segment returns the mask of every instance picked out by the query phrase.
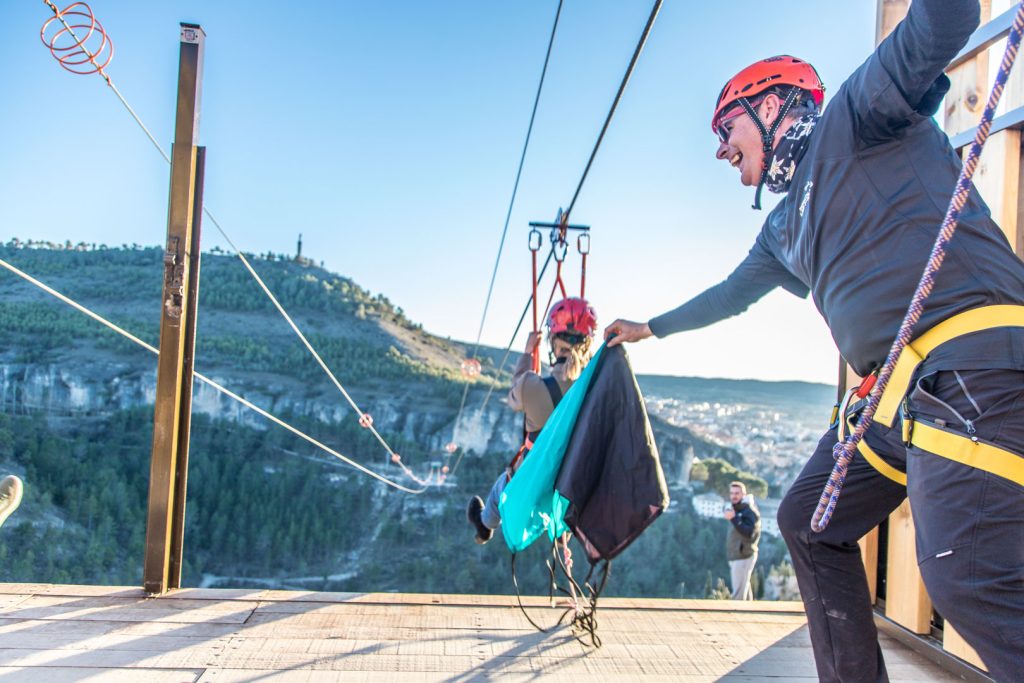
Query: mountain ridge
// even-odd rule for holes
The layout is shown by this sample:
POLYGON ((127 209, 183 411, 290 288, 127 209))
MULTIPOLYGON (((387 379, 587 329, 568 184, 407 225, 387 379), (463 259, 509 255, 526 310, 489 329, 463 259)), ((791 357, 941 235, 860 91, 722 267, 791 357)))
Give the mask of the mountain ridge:
MULTIPOLYGON (((465 546, 464 496, 485 490, 518 445, 520 419, 503 405, 510 364, 498 372, 503 349, 481 347, 482 376, 466 377, 459 368, 471 345, 426 332, 381 294, 374 295, 345 277, 286 256, 252 255, 252 263, 375 424, 417 472, 446 458, 443 446, 453 440, 466 456, 456 476, 418 497, 404 498, 329 460, 280 430, 195 384, 193 445, 195 499, 186 522, 197 547, 188 568, 189 582, 222 576, 221 585, 245 585, 244 576, 324 576, 320 589, 363 590, 419 589, 493 592, 505 586, 495 574, 506 563, 494 545, 482 550, 465 546), (421 578, 377 546, 382 541, 434 559, 436 570, 421 578), (296 507, 267 519, 248 504, 249 499, 296 507), (336 519, 350 519, 363 533, 342 532, 316 515, 329 508, 336 519), (304 498, 283 497, 272 487, 287 472, 289 490, 305 491, 304 498), (451 539, 421 534, 425 524, 439 533, 450 527, 451 539), (290 534, 303 534, 296 520, 305 520, 311 537, 298 542, 290 534), (224 520, 238 520, 241 537, 233 539, 224 520), (460 423, 455 417, 467 387, 466 411, 460 423), (465 566, 464 557, 477 557, 481 567, 465 566), (496 383, 486 411, 478 408, 496 383), (457 575, 460 588, 444 583, 457 575), (250 554, 260 548, 274 557, 250 554)), ((43 498, 27 500, 26 509, 40 519, 61 519, 60 525, 26 526, 18 532, 23 543, 57 543, 57 556, 16 563, 6 572, 0 557, 0 580, 133 581, 133 554, 119 559, 94 536, 96 525, 76 519, 83 509, 104 519, 104 533, 130 549, 142 542, 132 524, 144 499, 148 435, 153 427, 146 413, 155 389, 155 358, 5 271, 0 271, 0 410, 17 421, 5 432, 0 423, 0 465, 29 475, 31 489, 43 498), (115 498, 95 498, 79 477, 101 476, 111 490, 131 492, 132 513, 105 508, 119 504, 115 498), (110 456, 97 444, 115 442, 131 463, 103 460, 110 456), (93 559, 77 575, 72 559, 83 552, 93 559), (74 496, 89 498, 84 508, 74 496)), ((371 437, 357 426, 350 409, 232 256, 212 252, 203 255, 195 368, 309 431, 315 437, 391 476, 402 477, 371 437)), ((163 268, 160 248, 30 248, 11 242, 0 247, 4 259, 148 340, 157 338, 163 268)), ((673 563, 656 563, 662 573, 643 572, 643 582, 624 580, 622 590, 651 594, 704 596, 726 572, 722 563, 706 564, 715 535, 696 524, 687 503, 689 470, 695 458, 717 457, 744 469, 754 464, 742 449, 704 436, 687 425, 652 414, 652 422, 673 496, 681 502, 663 524, 640 542, 632 567, 652 566, 649 555, 670 536, 692 547, 694 566, 683 571, 683 583, 673 584, 673 563)), ((785 383, 643 375, 637 381, 667 394, 673 406, 686 402, 695 386, 703 390, 701 398, 740 396, 770 405, 779 402, 785 383)), ((785 550, 765 548, 766 562, 780 563, 785 550)))

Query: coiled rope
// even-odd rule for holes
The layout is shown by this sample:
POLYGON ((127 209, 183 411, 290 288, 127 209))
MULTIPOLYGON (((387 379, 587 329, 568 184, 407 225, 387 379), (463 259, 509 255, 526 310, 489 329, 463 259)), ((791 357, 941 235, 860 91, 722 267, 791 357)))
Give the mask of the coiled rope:
POLYGON ((834 447, 835 464, 810 523, 812 531, 821 532, 827 527, 835 510, 852 460, 859 444, 872 422, 882 394, 885 390, 901 353, 911 340, 913 331, 922 314, 924 304, 933 288, 935 277, 943 262, 947 248, 956 230, 961 212, 972 186, 971 180, 978 164, 982 149, 989 135, 995 111, 1018 53, 1024 28, 1024 0, 1021 1, 1007 39, 1006 48, 995 81, 968 154, 965 160, 945 217, 923 273, 884 365, 879 373, 875 388, 852 433, 834 447))

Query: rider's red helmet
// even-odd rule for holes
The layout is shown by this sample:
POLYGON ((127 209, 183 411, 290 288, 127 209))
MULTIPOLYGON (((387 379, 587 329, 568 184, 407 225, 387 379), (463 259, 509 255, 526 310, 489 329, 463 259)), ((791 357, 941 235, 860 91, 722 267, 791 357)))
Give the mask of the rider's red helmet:
POLYGON ((561 335, 587 337, 594 336, 597 326, 597 318, 594 309, 585 299, 577 297, 569 297, 554 304, 550 310, 547 323, 550 336, 561 335))
POLYGON ((742 98, 750 98, 772 87, 780 85, 792 85, 811 92, 815 103, 819 108, 824 100, 825 87, 813 66, 803 60, 787 55, 781 55, 761 60, 743 69, 726 83, 719 96, 712 119, 712 130, 717 133, 722 116, 734 104, 742 98))

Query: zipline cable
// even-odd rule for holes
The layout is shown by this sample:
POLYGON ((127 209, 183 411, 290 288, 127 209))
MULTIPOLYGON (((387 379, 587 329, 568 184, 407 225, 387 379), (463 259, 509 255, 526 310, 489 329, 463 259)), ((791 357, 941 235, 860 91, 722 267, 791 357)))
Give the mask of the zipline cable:
MULTIPOLYGON (((1021 0, 1007 39, 1005 51, 988 100, 976 132, 974 140, 965 159, 945 216, 926 265, 884 365, 881 369, 867 405, 861 413, 855 428, 847 438, 834 446, 833 452, 836 462, 810 522, 811 529, 815 532, 825 531, 835 510, 852 460, 859 444, 872 423, 882 394, 887 386, 899 357, 911 340, 913 331, 923 312, 923 305, 933 288, 936 276, 944 260, 946 250, 957 228, 960 214, 972 188, 971 180, 978 164, 982 149, 989 135, 995 111, 1018 53, 1024 31, 1024 0, 1021 0)), ((845 420, 845 415, 840 415, 839 420, 845 420)))
MULTIPOLYGON (((482 413, 489 401, 491 396, 504 369, 506 363, 511 353, 511 349, 526 317, 529 312, 531 304, 533 300, 532 296, 527 301, 514 331, 506 348, 501 361, 495 373, 492 377, 486 394, 477 412, 482 413)), ((450 469, 449 474, 455 473, 465 454, 465 450, 463 447, 455 463, 450 469)), ((552 253, 549 254, 537 279, 541 281, 552 257, 552 253)))
MULTIPOLYGON (((542 91, 563 4, 563 0, 559 0, 534 101, 528 126, 509 203, 496 257, 491 276, 478 332, 470 358, 475 358, 478 352, 498 270, 519 185, 542 91)), ((458 412, 454 423, 453 434, 458 433, 471 381, 466 381, 458 412)))
MULTIPOLYGON (((642 52, 661 8, 664 0, 655 0, 644 28, 613 101, 568 208, 561 216, 562 223, 567 225, 571 213, 576 204, 600 147, 642 52)), ((478 411, 482 412, 490 398, 494 388, 494 384, 510 354, 513 345, 533 301, 533 295, 531 294, 508 345, 505 350, 503 358, 498 370, 478 411)), ((544 273, 554 254, 553 244, 537 282, 542 279, 544 273)), ((462 454, 451 469, 453 475, 462 458, 462 454)), ((468 388, 468 384, 464 392, 463 402, 468 388)))
MULTIPOLYGON (((425 491, 429 482, 420 482, 423 488, 415 489, 406 487, 364 466, 287 423, 209 378, 193 370, 193 376, 206 384, 301 438, 358 470, 402 492, 413 494, 418 494, 425 491)), ((0 259, 0 266, 82 313, 102 324, 139 346, 158 356, 160 350, 143 340, 14 266, 4 259, 0 259)))
POLYGON ((646 43, 662 5, 662 0, 655 0, 646 24, 620 85, 591 154, 572 199, 563 216, 563 222, 567 223, 579 197, 589 172, 620 101, 646 43))
POLYGON ((474 356, 478 350, 492 295, 497 272, 501 258, 516 197, 538 107, 562 8, 563 0, 559 0, 542 69, 522 150, 511 196, 505 219, 498 250, 487 293, 484 308, 473 351, 474 356))
MULTIPOLYGON (((42 0, 56 16, 46 22, 40 32, 41 39, 64 68, 81 75, 96 73, 102 77, 166 162, 170 165, 171 159, 141 119, 116 87, 105 69, 112 55, 112 44, 86 3, 77 2, 62 11, 50 0, 42 0), (111 45, 109 55, 101 65, 97 58, 99 51, 90 51, 86 44, 94 33, 103 37, 103 45, 111 45), (89 70, 70 70, 65 60, 80 54, 95 68, 89 70), (45 36, 46 29, 55 18, 65 27, 47 40, 45 36), (65 18, 70 15, 86 17, 90 20, 90 25, 70 25, 65 18), (64 32, 75 41, 70 47, 57 47, 57 41, 64 32), (89 33, 83 38, 78 37, 74 28, 89 28, 89 33), (76 11, 80 6, 85 11, 76 11)), ((359 424, 369 430, 395 463, 399 465, 408 476, 419 483, 423 481, 414 475, 373 425, 372 417, 362 411, 299 328, 244 255, 204 203, 203 211, 268 298, 288 324, 314 359, 359 417, 359 424)), ((71 65, 82 63, 71 61, 71 65)))

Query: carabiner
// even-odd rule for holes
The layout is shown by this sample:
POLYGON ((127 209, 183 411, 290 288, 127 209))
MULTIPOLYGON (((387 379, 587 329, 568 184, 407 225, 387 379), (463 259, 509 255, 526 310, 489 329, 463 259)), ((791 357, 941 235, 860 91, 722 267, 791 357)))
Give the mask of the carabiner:
POLYGON ((533 252, 539 251, 542 244, 542 234, 536 228, 532 228, 529 234, 528 241, 528 246, 530 251, 533 252), (536 242, 533 241, 536 237, 536 242))
POLYGON ((584 232, 578 236, 577 243, 578 253, 582 255, 586 255, 590 253, 590 236, 588 232, 584 232))
POLYGON ((846 440, 848 425, 846 413, 852 398, 856 395, 857 389, 850 389, 845 394, 838 407, 838 427, 837 440, 840 444, 846 440))

